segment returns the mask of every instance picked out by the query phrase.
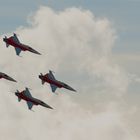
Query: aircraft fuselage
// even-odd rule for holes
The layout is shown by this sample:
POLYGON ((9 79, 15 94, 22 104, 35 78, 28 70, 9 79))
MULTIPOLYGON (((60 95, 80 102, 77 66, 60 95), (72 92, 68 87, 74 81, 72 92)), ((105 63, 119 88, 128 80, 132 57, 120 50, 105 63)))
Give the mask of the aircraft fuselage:
POLYGON ((23 51, 29 51, 33 53, 41 55, 40 53, 29 46, 21 43, 19 41, 19 43, 12 39, 14 38, 12 37, 8 38, 5 38, 3 39, 4 41, 5 42, 9 45, 13 46, 14 48, 18 48, 22 50, 23 51))
POLYGON ((20 48, 23 52, 24 51, 28 50, 27 46, 23 44, 15 42, 11 37, 9 38, 4 40, 6 43, 16 48, 20 48))
POLYGON ((60 81, 53 79, 52 80, 49 76, 49 74, 45 74, 47 75, 42 76, 44 75, 39 75, 39 78, 44 82, 48 82, 46 83, 52 84, 58 87, 59 88, 65 88, 69 90, 74 91, 76 92, 77 91, 68 85, 60 81))
POLYGON ((31 102, 35 105, 36 105, 40 104, 36 101, 35 102, 35 98, 30 97, 32 98, 30 98, 26 96, 25 95, 23 90, 22 92, 21 92, 17 94, 16 95, 20 98, 26 101, 30 101, 31 102))
POLYGON ((49 83, 50 84, 56 85, 57 87, 62 88, 63 86, 60 81, 50 79, 48 75, 48 73, 46 76, 42 76, 39 78, 45 82, 49 83))

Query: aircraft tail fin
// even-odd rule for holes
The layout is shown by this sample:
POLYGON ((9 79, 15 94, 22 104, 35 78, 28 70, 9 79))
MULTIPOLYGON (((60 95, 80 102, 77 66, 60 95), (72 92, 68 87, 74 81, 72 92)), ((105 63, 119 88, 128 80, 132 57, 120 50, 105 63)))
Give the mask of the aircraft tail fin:
POLYGON ((3 38, 4 42, 5 40, 6 46, 8 49, 9 45, 6 41, 7 40, 7 36, 5 36, 4 40, 3 38))
POLYGON ((19 103, 21 100, 22 99, 18 96, 19 92, 18 89, 15 93, 15 94, 18 98, 19 103))

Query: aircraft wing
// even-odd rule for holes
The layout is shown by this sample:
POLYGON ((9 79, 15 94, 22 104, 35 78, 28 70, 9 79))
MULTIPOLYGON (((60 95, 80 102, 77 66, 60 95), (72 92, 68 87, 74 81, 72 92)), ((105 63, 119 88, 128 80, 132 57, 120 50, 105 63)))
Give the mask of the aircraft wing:
POLYGON ((57 88, 58 87, 52 84, 50 84, 52 91, 53 92, 55 92, 57 88))
POLYGON ((16 54, 16 55, 20 56, 18 55, 20 54, 22 50, 19 48, 15 48, 16 54))
POLYGON ((25 88, 25 92, 24 92, 27 97, 32 97, 32 96, 28 88, 25 88))
POLYGON ((30 109, 31 110, 33 106, 33 103, 29 101, 25 102, 27 103, 28 109, 30 109))
POLYGON ((13 39, 16 43, 20 43, 19 39, 18 39, 16 34, 14 32, 13 39))
POLYGON ((56 80, 51 70, 49 70, 49 78, 53 80, 56 80))

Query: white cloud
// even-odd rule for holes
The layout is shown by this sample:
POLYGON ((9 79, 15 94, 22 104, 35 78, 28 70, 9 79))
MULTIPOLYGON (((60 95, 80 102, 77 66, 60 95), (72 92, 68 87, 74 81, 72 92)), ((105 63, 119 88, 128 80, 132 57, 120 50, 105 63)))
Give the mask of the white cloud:
MULTIPOLYGON (((19 27, 16 32, 20 35, 20 40, 28 44, 40 52, 43 56, 39 56, 26 52, 22 52, 22 58, 17 57, 12 47, 8 49, 2 47, 0 54, 2 58, 0 61, 2 67, 1 71, 5 71, 10 74, 18 80, 18 84, 12 84, 9 82, 3 82, 5 83, 0 85, 3 87, 1 91, 3 92, 0 98, 2 110, 0 114, 3 118, 1 121, 0 132, 3 139, 25 139, 30 140, 35 139, 49 139, 54 140, 59 139, 76 140, 78 139, 83 140, 87 139, 106 140, 137 140, 135 136, 131 133, 131 129, 127 127, 126 121, 122 121, 123 115, 119 107, 121 103, 118 99, 125 95, 128 87, 129 81, 124 71, 116 64, 112 60, 113 57, 111 51, 116 37, 114 29, 111 27, 110 22, 106 19, 97 18, 89 11, 76 8, 70 8, 60 12, 56 12, 47 7, 41 7, 30 19, 30 27, 19 27), (40 107, 34 107, 35 112, 34 113, 27 110, 24 102, 20 103, 16 102, 16 97, 9 92, 19 88, 23 88, 26 86, 31 86, 33 95, 41 99, 42 99, 55 108, 53 111, 47 110, 40 107), (38 74, 41 72, 46 73, 49 69, 55 70, 57 78, 66 82, 79 91, 76 95, 68 91, 62 89, 58 91, 60 96, 53 95, 48 87, 48 85, 42 86, 38 78, 38 74)), ((5 46, 1 42, 0 46, 5 46)))

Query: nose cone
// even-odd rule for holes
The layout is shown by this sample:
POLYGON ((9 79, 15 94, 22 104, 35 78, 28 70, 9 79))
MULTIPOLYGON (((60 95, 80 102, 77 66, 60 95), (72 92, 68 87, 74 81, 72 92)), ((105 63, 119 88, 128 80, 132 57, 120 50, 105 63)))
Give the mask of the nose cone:
POLYGON ((17 82, 17 81, 12 78, 11 77, 10 81, 17 82))
POLYGON ((8 76, 7 78, 6 76, 6 79, 14 82, 18 82, 12 78, 8 76))
POLYGON ((76 90, 69 86, 70 87, 66 88, 72 91, 76 92, 76 90))
POLYGON ((39 52, 30 47, 29 46, 29 51, 36 54, 41 55, 39 52))
POLYGON ((36 54, 41 55, 40 53, 35 50, 31 49, 33 50, 30 51, 36 54))
POLYGON ((52 107, 46 104, 43 106, 49 109, 54 109, 52 107))
POLYGON ((34 50, 34 53, 40 55, 42 54, 34 50))
POLYGON ((69 86, 70 85, 64 84, 64 88, 65 88, 72 91, 76 92, 76 90, 69 86))
POLYGON ((54 109, 52 107, 42 101, 41 100, 40 105, 41 105, 47 108, 52 109, 54 109))
POLYGON ((17 82, 16 80, 6 74, 3 74, 3 78, 4 78, 10 81, 17 82))

